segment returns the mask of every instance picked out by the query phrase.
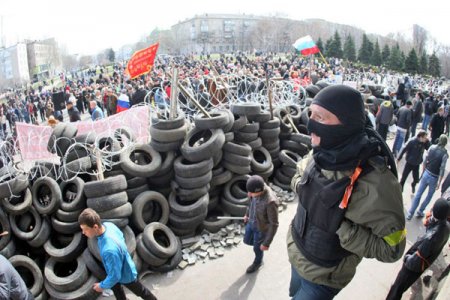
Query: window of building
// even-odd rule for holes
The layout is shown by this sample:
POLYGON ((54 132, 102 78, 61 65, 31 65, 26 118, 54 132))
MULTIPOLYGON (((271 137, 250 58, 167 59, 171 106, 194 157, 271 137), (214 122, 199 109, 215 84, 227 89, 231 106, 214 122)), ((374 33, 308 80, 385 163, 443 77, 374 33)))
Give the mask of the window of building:
POLYGON ((201 21, 200 30, 202 32, 208 32, 208 24, 207 20, 203 20, 201 21))

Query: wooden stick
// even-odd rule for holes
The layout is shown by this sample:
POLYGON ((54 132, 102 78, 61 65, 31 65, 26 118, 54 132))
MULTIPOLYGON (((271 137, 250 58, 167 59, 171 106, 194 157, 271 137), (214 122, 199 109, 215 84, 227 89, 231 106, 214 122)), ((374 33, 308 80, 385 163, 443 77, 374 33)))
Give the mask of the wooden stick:
POLYGON ((218 72, 214 66, 211 60, 209 60, 209 63, 211 68, 215 74, 216 76, 223 85, 227 92, 227 95, 229 91, 227 85, 223 80, 218 72))
POLYGON ((96 156, 97 170, 97 177, 99 181, 103 181, 104 179, 103 170, 103 166, 102 162, 100 158, 100 152, 98 148, 96 148, 95 151, 96 156))
POLYGON ((169 119, 172 120, 176 118, 177 116, 177 111, 178 91, 178 79, 177 81, 178 75, 178 69, 174 67, 171 82, 171 93, 170 106, 170 110, 169 119))
POLYGON ((300 133, 297 128, 293 122, 293 121, 289 113, 285 116, 287 117, 289 122, 293 128, 294 131, 299 134, 300 133))
POLYGON ((209 118, 211 118, 210 114, 206 111, 194 97, 186 90, 182 84, 179 84, 178 87, 180 88, 181 92, 183 92, 194 104, 203 114, 209 118))
POLYGON ((273 120, 273 108, 272 103, 273 99, 272 91, 269 79, 267 69, 266 71, 266 79, 267 91, 269 103, 269 108, 270 112, 271 120, 273 120))

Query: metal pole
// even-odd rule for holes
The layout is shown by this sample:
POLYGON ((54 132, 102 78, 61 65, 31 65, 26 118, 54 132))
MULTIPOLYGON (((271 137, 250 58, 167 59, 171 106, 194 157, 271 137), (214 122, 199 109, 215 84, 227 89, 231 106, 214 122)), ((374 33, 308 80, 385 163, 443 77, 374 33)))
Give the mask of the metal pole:
POLYGON ((170 110, 169 119, 172 120, 176 118, 177 116, 177 111, 178 91, 178 79, 177 81, 178 75, 178 69, 174 67, 171 82, 171 91, 170 110))

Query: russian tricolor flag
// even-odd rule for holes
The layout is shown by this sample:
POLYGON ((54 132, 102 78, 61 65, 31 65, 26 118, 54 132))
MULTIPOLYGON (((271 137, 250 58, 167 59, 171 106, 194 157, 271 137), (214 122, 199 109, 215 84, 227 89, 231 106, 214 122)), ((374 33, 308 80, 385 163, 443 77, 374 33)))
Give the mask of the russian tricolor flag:
POLYGON ((128 109, 129 109, 130 105, 129 98, 127 95, 122 93, 118 98, 117 103, 117 107, 116 109, 117 113, 124 111, 128 109))
POLYGON ((302 37, 295 41, 293 45, 301 54, 307 56, 313 54, 318 53, 321 51, 319 49, 311 37, 312 36, 307 35, 307 36, 302 37))

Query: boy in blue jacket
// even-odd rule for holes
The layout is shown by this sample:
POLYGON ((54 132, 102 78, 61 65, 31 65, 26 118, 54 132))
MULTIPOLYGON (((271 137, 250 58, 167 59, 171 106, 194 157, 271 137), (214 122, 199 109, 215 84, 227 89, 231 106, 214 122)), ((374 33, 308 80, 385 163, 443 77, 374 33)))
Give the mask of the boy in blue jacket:
POLYGON ((115 224, 108 222, 101 223, 100 217, 93 209, 87 208, 80 215, 78 219, 83 234, 90 238, 97 238, 100 253, 107 275, 103 281, 94 284, 94 290, 100 293, 105 289, 112 289, 117 300, 125 300, 126 298, 122 285, 124 285, 135 294, 146 300, 156 300, 157 298, 144 286, 138 281, 136 267, 130 255, 127 250, 123 234, 115 224))

